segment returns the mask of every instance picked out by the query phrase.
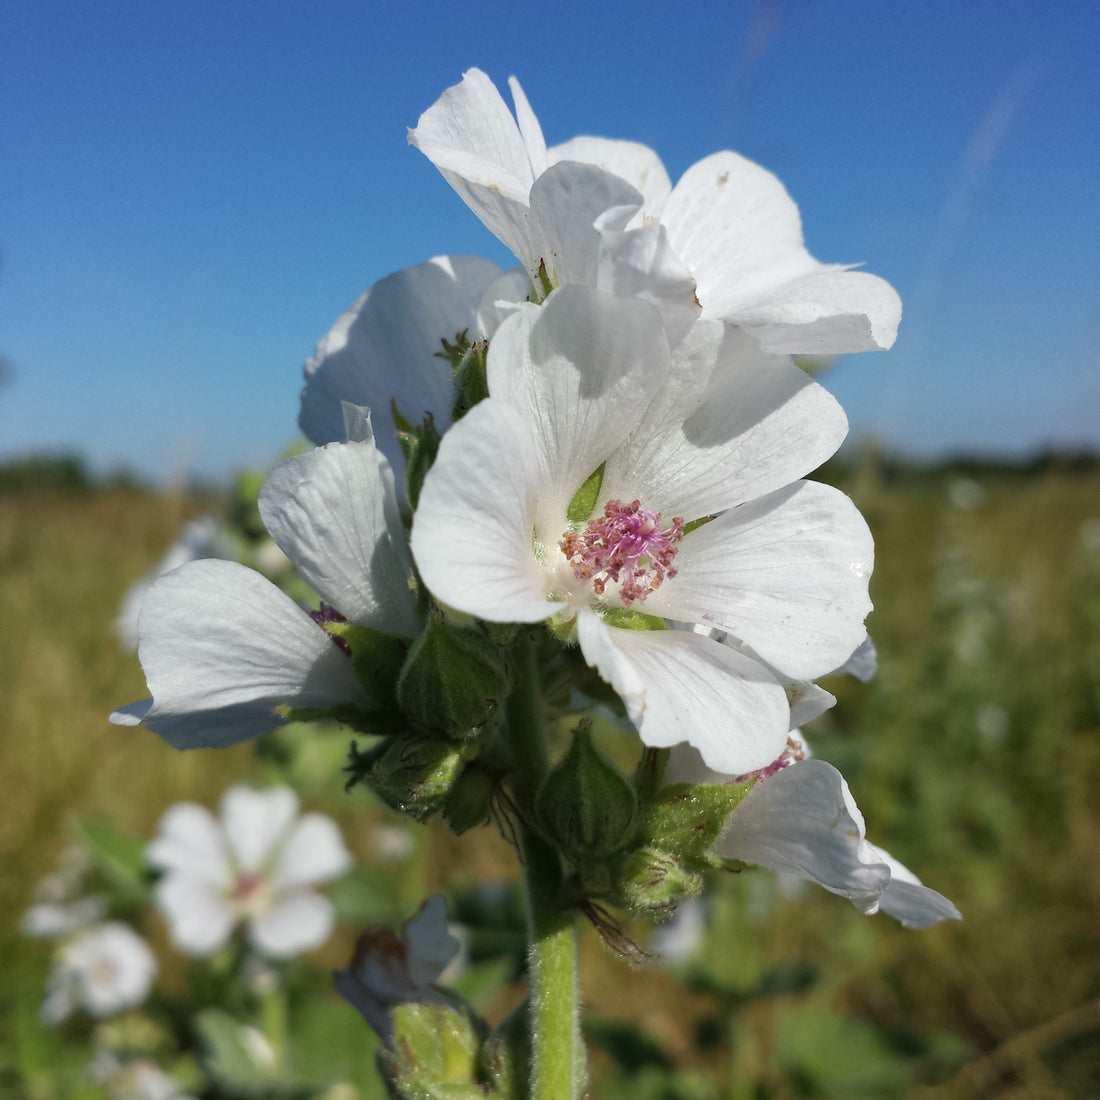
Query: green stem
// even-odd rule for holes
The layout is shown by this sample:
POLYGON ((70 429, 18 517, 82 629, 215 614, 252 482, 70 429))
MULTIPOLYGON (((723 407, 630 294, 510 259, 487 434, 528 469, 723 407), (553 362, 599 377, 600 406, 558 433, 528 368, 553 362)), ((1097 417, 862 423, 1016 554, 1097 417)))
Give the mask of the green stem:
POLYGON ((509 737, 515 763, 513 788, 522 816, 517 828, 528 921, 528 967, 531 1053, 530 1100, 576 1100, 584 1077, 584 1054, 580 1034, 576 931, 574 914, 562 906, 562 866, 558 851, 537 833, 530 821, 536 794, 549 766, 544 730, 544 715, 534 642, 518 644, 517 682, 508 704, 509 737))

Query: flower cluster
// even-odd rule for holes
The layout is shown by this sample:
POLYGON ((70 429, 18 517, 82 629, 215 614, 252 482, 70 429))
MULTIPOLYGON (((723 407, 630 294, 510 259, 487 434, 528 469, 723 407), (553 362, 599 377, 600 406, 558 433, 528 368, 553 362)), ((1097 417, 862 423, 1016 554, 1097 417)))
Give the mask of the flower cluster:
MULTIPOLYGON (((864 627, 874 546, 865 521, 843 492, 805 478, 840 447, 848 426, 840 405, 791 358, 890 347, 901 315, 898 297, 883 279, 808 255, 796 206, 773 174, 730 151, 704 158, 673 185, 655 152, 634 143, 582 136, 550 147, 518 83, 511 80, 515 117, 484 74, 473 69, 422 116, 409 138, 521 265, 508 272, 476 257, 442 256, 379 281, 345 312, 306 365, 299 424, 318 448, 277 465, 258 496, 264 526, 319 598, 319 609, 302 608, 261 576, 232 561, 194 560, 150 584, 139 617, 139 651, 152 696, 111 716, 119 725, 145 724, 179 749, 233 744, 292 720, 339 719, 368 741, 353 747, 349 771, 393 806, 422 819, 440 810, 457 832, 496 814, 517 818, 559 852, 571 902, 590 911, 604 901, 660 917, 699 889, 701 871, 733 861, 793 869, 873 911, 879 907, 917 926, 958 914, 863 838, 863 823, 838 772, 788 748, 791 731, 834 701, 812 681, 849 663, 862 676, 873 661, 864 627), (572 745, 535 785, 516 732, 531 703, 538 712, 581 717, 572 745), (648 750, 629 781, 589 744, 584 716, 594 703, 633 727, 648 750)), ((294 949, 324 922, 310 894, 295 894, 293 923, 281 892, 336 872, 340 859, 303 877, 291 832, 280 855, 235 849, 228 817, 252 813, 232 791, 223 810, 230 847, 200 875, 167 817, 150 857, 167 872, 161 892, 196 902, 193 914, 172 924, 176 939, 212 951, 246 917, 256 944, 271 953, 294 949)))

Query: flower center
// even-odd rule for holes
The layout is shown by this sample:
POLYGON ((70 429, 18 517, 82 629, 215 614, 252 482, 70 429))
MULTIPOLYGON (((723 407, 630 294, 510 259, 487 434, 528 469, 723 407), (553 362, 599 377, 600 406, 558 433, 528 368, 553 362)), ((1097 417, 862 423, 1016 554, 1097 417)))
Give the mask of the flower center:
POLYGON ((765 767, 733 778, 731 782, 737 784, 760 780, 772 777, 792 764, 803 761, 806 757, 805 746, 795 738, 789 737, 785 748, 777 759, 765 767))
POLYGON ((229 901, 230 908, 240 916, 256 916, 266 911, 270 906, 270 894, 264 875, 255 871, 242 871, 237 876, 230 890, 229 901))
POLYGON ((671 564, 678 551, 675 544, 683 538, 683 519, 675 516, 670 527, 661 529, 661 515, 641 508, 638 499, 626 504, 618 500, 611 500, 605 505, 603 517, 589 520, 583 530, 565 533, 558 545, 579 580, 591 580, 596 594, 602 596, 609 581, 619 584, 619 596, 625 608, 637 600, 643 600, 660 586, 667 577, 674 577, 677 571, 671 564))

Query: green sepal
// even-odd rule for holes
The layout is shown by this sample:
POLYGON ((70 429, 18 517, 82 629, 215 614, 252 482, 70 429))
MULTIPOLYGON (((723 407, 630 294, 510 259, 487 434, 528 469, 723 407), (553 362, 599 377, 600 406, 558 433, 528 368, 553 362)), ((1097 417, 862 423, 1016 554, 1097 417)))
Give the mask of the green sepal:
POLYGON ((621 607, 612 607, 603 612, 601 616, 603 620, 607 625, 619 628, 640 631, 658 631, 670 629, 665 620, 659 617, 621 607))
POLYGON ((572 524, 584 524, 592 514, 596 506, 603 481, 606 463, 602 464, 589 476, 576 492, 570 502, 567 509, 567 520, 572 524))
POLYGON ((530 1069, 532 1065, 529 1002, 524 1000, 500 1025, 483 1045, 482 1060, 485 1075, 490 1086, 492 1096, 507 1100, 527 1100, 530 1094, 530 1069))
POLYGON ((441 437, 434 424, 434 419, 429 412, 421 426, 417 431, 415 444, 410 455, 406 456, 406 495, 410 508, 415 511, 424 481, 436 457, 441 437))
POLYGON ((418 433, 413 423, 404 416, 397 406, 395 399, 391 399, 391 414, 394 424, 396 436, 407 466, 411 462, 418 441, 418 433))
POLYGON ((485 635, 476 630, 452 626, 438 610, 432 614, 424 631, 412 644, 397 682, 397 703, 415 726, 461 739, 491 719, 510 693, 511 681, 503 654, 485 635))
POLYGON ((349 787, 358 782, 364 782, 389 806, 423 821, 442 808, 450 792, 457 782, 467 761, 467 752, 454 741, 405 736, 389 738, 362 754, 353 744, 346 770, 350 773, 349 787))
POLYGON ((393 1039, 378 1055, 379 1066, 394 1095, 405 1100, 485 1100, 486 1093, 480 1077, 479 1057, 484 1026, 467 1011, 448 1005, 423 1002, 403 1002, 391 1008, 393 1039))
POLYGON ((488 341, 482 340, 470 342, 465 331, 456 337, 455 345, 443 340, 444 353, 438 353, 451 362, 454 391, 451 409, 452 421, 456 422, 478 403, 488 397, 487 368, 488 341))
POLYGON ((556 287, 556 278, 548 270, 544 259, 540 259, 539 266, 533 286, 532 293, 529 300, 535 304, 541 304, 556 287))
POLYGON ((409 650, 409 640, 347 622, 325 622, 321 625, 329 633, 346 641, 352 652, 353 666, 358 680, 374 705, 380 707, 397 704, 396 685, 409 650))
POLYGON ((547 776, 536 797, 536 815, 544 832, 574 864, 581 864, 595 857, 606 856, 622 848, 628 839, 638 811, 637 797, 631 784, 613 764, 594 747, 588 725, 582 722, 574 731, 572 742, 567 752, 547 776))
POLYGON ((703 887, 702 875, 690 869, 674 855, 655 847, 636 848, 618 861, 613 872, 615 902, 630 912, 660 920, 670 917, 682 900, 699 895, 703 887))
POLYGON ((492 801, 497 785, 497 779, 483 768, 474 763, 465 768, 447 795, 443 808, 443 814, 455 834, 460 835, 472 828, 486 823, 492 815, 492 801))
POLYGON ((746 795, 753 785, 751 781, 743 784, 717 785, 675 784, 662 788, 646 806, 639 829, 640 843, 650 844, 693 864, 715 865, 719 862, 709 856, 709 850, 717 839, 730 813, 746 795))
POLYGON ((633 776, 633 783, 639 802, 643 805, 653 800, 662 787, 664 774, 670 755, 670 750, 666 748, 655 748, 647 747, 643 751, 633 776))

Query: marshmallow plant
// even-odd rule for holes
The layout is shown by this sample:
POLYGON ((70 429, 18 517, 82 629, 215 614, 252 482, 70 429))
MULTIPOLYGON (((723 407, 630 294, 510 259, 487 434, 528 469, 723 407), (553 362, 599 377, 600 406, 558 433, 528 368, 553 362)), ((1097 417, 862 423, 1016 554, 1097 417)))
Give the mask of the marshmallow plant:
POLYGON ((496 1034, 433 986, 449 949, 437 901, 402 940, 372 941, 338 983, 387 1040, 381 1065, 394 1095, 577 1096, 584 1085, 575 938, 577 914, 588 916, 610 944, 632 950, 614 911, 662 921, 702 890, 707 871, 757 864, 803 874, 872 912, 880 908, 921 927, 958 913, 863 837, 863 820, 835 768, 803 759, 790 731, 834 701, 812 681, 854 659, 857 672, 871 667, 865 628, 874 545, 864 520, 842 492, 804 478, 839 448, 848 426, 839 404, 788 356, 889 347, 901 313, 896 294, 881 278, 813 260, 803 246, 797 207, 767 170, 726 151, 698 163, 673 188, 656 154, 636 144, 583 137, 549 148, 517 83, 514 119, 484 75, 474 69, 423 116, 409 137, 523 265, 510 273, 475 257, 440 257, 376 283, 344 314, 307 364, 299 424, 319 448, 278 465, 260 492, 260 512, 271 535, 319 597, 306 611, 257 575, 231 562, 193 561, 151 585, 139 619, 139 651, 153 697, 115 712, 119 724, 145 724, 178 748, 235 744, 291 720, 342 720, 355 734, 347 771, 396 809, 423 821, 439 813, 457 833, 493 818, 519 849, 529 916, 528 1008, 496 1034), (623 773, 595 744, 594 713, 636 733, 633 774, 623 773), (433 1046, 441 1014, 453 1013, 462 1051, 433 1046))

